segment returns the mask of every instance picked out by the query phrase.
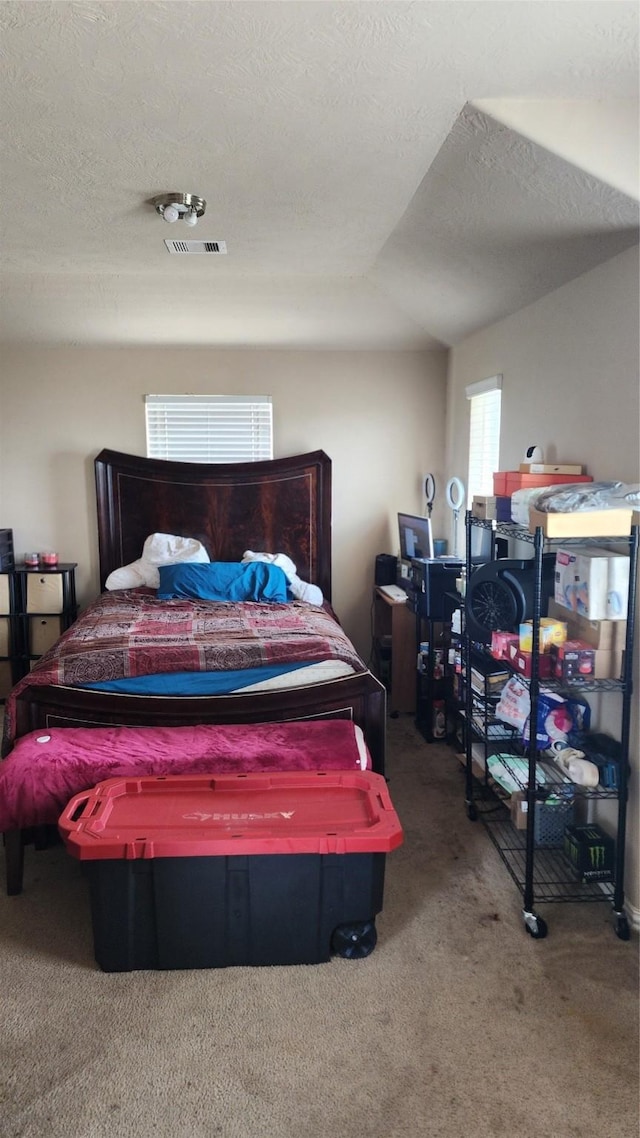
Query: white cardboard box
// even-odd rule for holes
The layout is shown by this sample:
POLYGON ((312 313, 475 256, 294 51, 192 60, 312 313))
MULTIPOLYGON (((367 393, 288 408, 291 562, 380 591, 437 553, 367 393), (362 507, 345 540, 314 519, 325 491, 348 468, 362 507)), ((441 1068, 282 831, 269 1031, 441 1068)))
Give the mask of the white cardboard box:
POLYGON ((555 601, 590 620, 626 620, 629 579, 629 557, 601 548, 567 547, 558 549, 556 553, 554 595, 555 601))

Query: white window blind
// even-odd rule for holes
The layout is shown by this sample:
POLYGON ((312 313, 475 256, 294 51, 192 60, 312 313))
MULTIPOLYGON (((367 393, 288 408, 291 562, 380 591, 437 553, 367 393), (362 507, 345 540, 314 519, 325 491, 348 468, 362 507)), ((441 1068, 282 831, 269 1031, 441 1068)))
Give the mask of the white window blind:
POLYGON ((268 396, 145 395, 145 408, 148 457, 191 462, 216 463, 269 459, 273 458, 272 423, 272 399, 268 396))
POLYGON ((467 488, 469 501, 476 495, 492 496, 493 492, 493 473, 499 469, 499 449, 500 437, 502 376, 497 375, 468 386, 465 393, 470 401, 469 463, 467 488))

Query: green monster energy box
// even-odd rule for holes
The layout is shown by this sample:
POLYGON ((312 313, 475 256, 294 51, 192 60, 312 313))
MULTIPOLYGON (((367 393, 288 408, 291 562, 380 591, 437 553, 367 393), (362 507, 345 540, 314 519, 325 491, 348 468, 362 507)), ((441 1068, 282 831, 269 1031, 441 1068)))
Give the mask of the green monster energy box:
POLYGON ((568 824, 565 828, 564 841, 564 852, 574 868, 582 882, 609 881, 613 879, 615 843, 597 824, 583 825, 568 824))

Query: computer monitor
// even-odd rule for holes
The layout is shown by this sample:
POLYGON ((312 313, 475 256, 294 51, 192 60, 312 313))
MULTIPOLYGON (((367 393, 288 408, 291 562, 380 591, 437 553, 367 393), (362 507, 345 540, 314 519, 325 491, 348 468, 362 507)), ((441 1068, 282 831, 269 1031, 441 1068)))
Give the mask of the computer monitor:
POLYGON ((433 559, 434 555, 431 518, 419 516, 398 512, 398 519, 400 546, 400 556, 402 560, 409 561, 414 558, 423 559, 433 559))

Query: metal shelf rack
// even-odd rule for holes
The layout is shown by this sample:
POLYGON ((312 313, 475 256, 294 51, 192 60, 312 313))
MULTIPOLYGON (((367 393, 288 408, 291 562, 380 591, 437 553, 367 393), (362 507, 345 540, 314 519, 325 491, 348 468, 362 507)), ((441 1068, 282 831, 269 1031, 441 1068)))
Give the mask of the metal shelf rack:
MULTIPOLYGON (((473 695, 468 675, 465 687, 465 795, 468 818, 481 820, 522 897, 522 914, 526 929, 535 939, 547 936, 547 924, 535 910, 536 903, 605 901, 611 903, 615 934, 625 941, 631 936, 624 906, 624 869, 628 788, 630 725, 633 685, 633 666, 639 536, 639 526, 633 525, 629 537, 601 537, 600 541, 629 553, 630 565, 625 648, 620 679, 581 678, 571 682, 540 678, 538 652, 533 651, 529 684, 531 724, 538 723, 538 699, 541 686, 550 691, 621 693, 619 780, 615 789, 603 787, 589 788, 570 784, 576 799, 588 802, 604 799, 617 799, 617 821, 613 881, 577 881, 562 848, 536 843, 536 813, 555 786, 568 783, 565 775, 544 760, 537 746, 536 731, 532 731, 529 746, 518 748, 528 767, 525 779, 516 763, 511 773, 527 804, 526 830, 514 829, 504 792, 492 781, 486 762, 487 744, 496 745, 496 739, 473 723, 473 695), (485 744, 485 770, 479 770, 473 739, 485 744)), ((581 545, 596 538, 547 538, 540 526, 533 533, 516 525, 474 518, 469 510, 466 515, 467 553, 467 582, 473 570, 470 553, 474 526, 493 531, 492 551, 497 534, 532 544, 534 583, 532 623, 532 644, 538 645, 542 602, 543 554, 558 545, 581 545)), ((494 661, 486 649, 472 642, 465 636, 466 667, 469 672, 471 659, 494 661)), ((499 740, 503 760, 508 766, 508 739, 499 740)))

